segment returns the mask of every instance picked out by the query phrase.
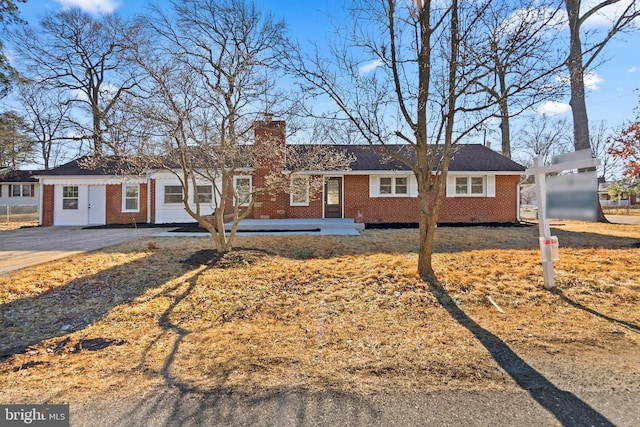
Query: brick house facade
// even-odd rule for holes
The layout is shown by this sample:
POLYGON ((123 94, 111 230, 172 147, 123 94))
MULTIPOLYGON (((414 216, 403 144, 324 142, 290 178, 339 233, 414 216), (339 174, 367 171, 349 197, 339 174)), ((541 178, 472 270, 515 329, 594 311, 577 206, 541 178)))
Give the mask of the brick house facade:
MULTIPOLYGON (((366 223, 418 223, 417 186, 415 178, 406 166, 386 158, 367 146, 347 145, 331 145, 332 149, 344 151, 354 159, 347 170, 317 171, 295 175, 298 179, 321 183, 316 196, 308 187, 306 197, 303 191, 293 195, 285 191, 257 196, 250 218, 256 219, 345 217, 366 223)), ((146 223, 159 224, 166 223, 195 222, 184 210, 179 184, 176 178, 165 172, 149 171, 134 177, 119 176, 106 168, 84 169, 78 160, 42 173, 38 177, 42 186, 41 199, 41 225, 146 223)), ((450 163, 446 192, 438 219, 439 223, 506 223, 518 221, 519 201, 518 185, 525 168, 505 157, 481 145, 457 145, 450 163)), ((274 121, 269 118, 254 123, 253 165, 247 165, 242 174, 234 178, 234 184, 241 181, 252 188, 262 188, 269 172, 286 170, 288 146, 285 139, 286 127, 283 121, 274 121)), ((410 146, 395 146, 399 150, 411 150, 410 146)), ((198 183, 206 188, 207 182, 198 183)), ((210 204, 205 210, 215 208, 210 204)), ((195 197, 187 194, 190 201, 195 197)))

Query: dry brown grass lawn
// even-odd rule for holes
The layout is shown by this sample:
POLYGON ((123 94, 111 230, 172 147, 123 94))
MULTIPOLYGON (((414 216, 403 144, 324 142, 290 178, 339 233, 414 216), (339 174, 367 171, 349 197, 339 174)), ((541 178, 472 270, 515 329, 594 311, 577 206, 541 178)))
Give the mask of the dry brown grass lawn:
POLYGON ((515 386, 473 331, 475 323, 526 359, 542 362, 586 358, 591 366, 609 366, 609 375, 632 375, 629 381, 640 389, 638 366, 640 350, 640 284, 638 278, 640 226, 592 224, 575 222, 553 227, 561 243, 561 260, 555 265, 559 293, 543 290, 536 227, 512 228, 439 228, 434 263, 444 291, 432 289, 416 277, 417 230, 369 230, 357 237, 262 236, 238 238, 239 247, 254 249, 241 258, 230 259, 237 265, 192 265, 182 262, 198 251, 209 249, 210 240, 198 237, 156 238, 151 242, 139 241, 18 271, 0 281, 0 402, 83 401, 99 395, 124 396, 156 386, 171 385, 186 390, 229 390, 252 392, 288 388, 366 392, 383 390, 404 392, 448 388, 507 388, 515 386), (489 298, 505 312, 500 313, 489 298))

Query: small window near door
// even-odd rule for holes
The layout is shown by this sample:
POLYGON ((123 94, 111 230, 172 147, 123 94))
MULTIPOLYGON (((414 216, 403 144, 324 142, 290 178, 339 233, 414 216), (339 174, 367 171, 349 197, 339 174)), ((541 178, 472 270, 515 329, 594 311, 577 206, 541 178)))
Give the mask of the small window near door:
POLYGON ((63 210, 77 210, 79 205, 78 200, 78 186, 63 186, 63 193, 62 206, 63 210))
POLYGON ((290 203, 291 206, 309 206, 309 178, 306 176, 299 176, 291 178, 290 203))
POLYGON ((168 185, 164 187, 164 204, 171 204, 182 203, 183 196, 182 193, 182 186, 178 185, 177 186, 173 185, 168 185))
POLYGON ((124 198, 123 207, 124 207, 123 211, 135 211, 135 212, 139 211, 139 184, 128 184, 124 186, 124 198))
POLYGON ((251 177, 236 176, 234 179, 234 190, 236 194, 236 199, 239 205, 248 205, 251 200, 251 177))

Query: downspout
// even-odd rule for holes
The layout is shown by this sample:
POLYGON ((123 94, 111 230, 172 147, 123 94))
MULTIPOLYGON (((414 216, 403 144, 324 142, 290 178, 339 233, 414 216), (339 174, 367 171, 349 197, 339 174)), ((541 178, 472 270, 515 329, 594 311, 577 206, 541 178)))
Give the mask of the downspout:
POLYGON ((147 188, 147 202, 146 200, 147 208, 147 224, 151 224, 151 190, 152 192, 151 183, 150 172, 146 172, 147 188))

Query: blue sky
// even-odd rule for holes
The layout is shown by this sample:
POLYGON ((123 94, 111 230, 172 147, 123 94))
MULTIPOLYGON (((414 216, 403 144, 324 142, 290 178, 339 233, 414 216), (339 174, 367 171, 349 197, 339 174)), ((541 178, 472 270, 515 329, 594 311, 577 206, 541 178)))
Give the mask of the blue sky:
MULTIPOLYGON (((632 34, 626 34, 611 42, 601 57, 607 60, 585 79, 589 83, 588 94, 588 104, 589 118, 592 123, 604 120, 609 127, 617 127, 635 118, 634 108, 639 105, 640 93, 640 30, 632 34)), ((289 0, 259 0, 255 2, 261 10, 273 13, 276 18, 283 18, 287 23, 292 35, 301 41, 311 40, 320 44, 332 34, 328 16, 338 14, 349 1, 341 0, 311 1, 289 0)), ((131 0, 28 0, 26 4, 19 5, 22 17, 35 24, 43 14, 76 4, 90 13, 115 12, 124 16, 144 12, 148 2, 131 0)), ((567 99, 559 99, 555 103, 544 106, 538 112, 570 116, 567 99)), ((607 17, 596 17, 591 24, 595 26, 607 17)), ((156 4, 169 4, 166 0, 156 0, 156 4)), ((582 0, 587 5, 598 0, 582 0)))

